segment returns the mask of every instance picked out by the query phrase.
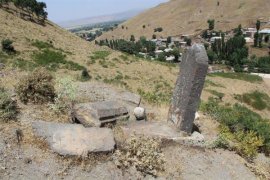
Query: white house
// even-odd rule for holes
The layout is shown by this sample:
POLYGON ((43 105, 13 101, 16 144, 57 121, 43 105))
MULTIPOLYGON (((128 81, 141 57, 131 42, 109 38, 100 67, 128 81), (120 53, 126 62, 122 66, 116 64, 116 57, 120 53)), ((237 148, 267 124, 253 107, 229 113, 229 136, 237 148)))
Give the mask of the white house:
POLYGON ((163 51, 168 52, 170 52, 174 50, 171 48, 167 48, 163 51))
POLYGON ((214 36, 216 37, 212 37, 210 40, 211 43, 213 43, 217 40, 221 40, 223 38, 219 36, 214 36))
POLYGON ((170 62, 175 60, 175 57, 173 56, 168 56, 170 57, 166 57, 166 61, 170 61, 170 62))

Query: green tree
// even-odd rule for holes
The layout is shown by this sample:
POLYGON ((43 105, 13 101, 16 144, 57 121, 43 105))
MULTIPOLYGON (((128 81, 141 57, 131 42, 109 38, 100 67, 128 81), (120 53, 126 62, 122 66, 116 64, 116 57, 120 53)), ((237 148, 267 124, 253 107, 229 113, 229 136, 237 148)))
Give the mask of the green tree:
POLYGON ((154 33, 152 36, 152 39, 156 39, 157 37, 154 33))
POLYGON ((264 39, 265 43, 268 43, 269 41, 269 35, 266 35, 264 39))
POLYGON ((256 24, 256 28, 258 32, 259 31, 261 26, 261 24, 260 20, 257 20, 256 24))
POLYGON ((131 35, 130 40, 131 42, 135 42, 135 36, 133 35, 131 35))
POLYGON ((236 36, 240 36, 243 35, 242 29, 242 25, 240 23, 238 27, 236 30, 236 36))
POLYGON ((259 34, 257 31, 254 35, 254 47, 257 47, 258 46, 259 34))
POLYGON ((214 30, 215 26, 215 20, 214 19, 210 19, 206 22, 208 22, 208 29, 210 30, 214 30))
POLYGON ((167 38, 167 42, 169 45, 172 41, 172 37, 170 36, 168 37, 167 38))
POLYGON ((262 48, 263 36, 262 34, 259 34, 258 43, 259 41, 259 48, 262 48))

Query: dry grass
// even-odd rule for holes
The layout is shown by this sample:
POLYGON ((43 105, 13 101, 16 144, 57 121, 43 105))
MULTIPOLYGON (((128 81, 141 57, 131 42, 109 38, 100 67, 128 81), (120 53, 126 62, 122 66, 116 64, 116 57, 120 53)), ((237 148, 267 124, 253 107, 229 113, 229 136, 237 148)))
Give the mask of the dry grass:
POLYGON ((106 33, 101 37, 102 39, 115 37, 116 38, 123 38, 128 39, 133 34, 137 40, 140 36, 144 36, 151 38, 153 34, 164 37, 182 34, 194 34, 198 33, 202 30, 208 28, 207 19, 215 19, 216 29, 219 30, 230 30, 237 27, 241 23, 243 27, 255 25, 256 19, 269 20, 270 12, 270 5, 268 0, 253 0, 245 1, 241 0, 229 1, 220 1, 219 7, 216 0, 175 0, 171 0, 167 3, 164 3, 141 14, 132 19, 125 22, 122 24, 129 29, 122 29, 122 25, 112 32, 106 33), (154 29, 161 26, 164 30, 160 33, 154 33, 154 29), (144 24, 146 27, 142 28, 144 24))

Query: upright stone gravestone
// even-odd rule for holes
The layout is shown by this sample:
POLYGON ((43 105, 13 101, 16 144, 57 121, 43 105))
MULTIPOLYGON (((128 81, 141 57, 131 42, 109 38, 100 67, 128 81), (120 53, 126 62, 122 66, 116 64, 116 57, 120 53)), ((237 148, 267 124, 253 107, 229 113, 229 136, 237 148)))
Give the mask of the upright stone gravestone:
POLYGON ((208 68, 208 59, 206 51, 203 45, 198 44, 194 44, 190 49, 188 49, 184 56, 180 66, 180 73, 177 79, 176 85, 173 96, 171 106, 169 111, 168 120, 174 123, 179 131, 185 132, 189 134, 192 132, 194 119, 195 119, 195 114, 198 108, 202 91, 204 84, 208 68))

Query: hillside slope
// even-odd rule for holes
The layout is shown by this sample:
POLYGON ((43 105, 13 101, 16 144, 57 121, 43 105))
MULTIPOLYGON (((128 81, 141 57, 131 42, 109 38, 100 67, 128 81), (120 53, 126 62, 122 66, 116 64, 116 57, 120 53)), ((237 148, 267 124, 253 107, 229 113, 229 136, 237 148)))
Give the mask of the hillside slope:
POLYGON ((129 28, 122 29, 121 25, 114 31, 105 34, 100 38, 129 38, 133 34, 137 39, 141 36, 145 36, 150 38, 154 34, 165 37, 183 34, 192 34, 197 33, 208 27, 207 20, 210 19, 215 19, 216 23, 216 30, 230 30, 242 23, 243 27, 252 26, 257 19, 261 19, 263 21, 270 21, 270 5, 269 0, 219 0, 219 7, 216 0, 171 0, 147 11, 134 18, 129 20, 122 24, 124 26, 129 28), (155 34, 154 29, 158 27, 163 27, 163 32, 155 34), (146 28, 143 28, 144 24, 146 28))

